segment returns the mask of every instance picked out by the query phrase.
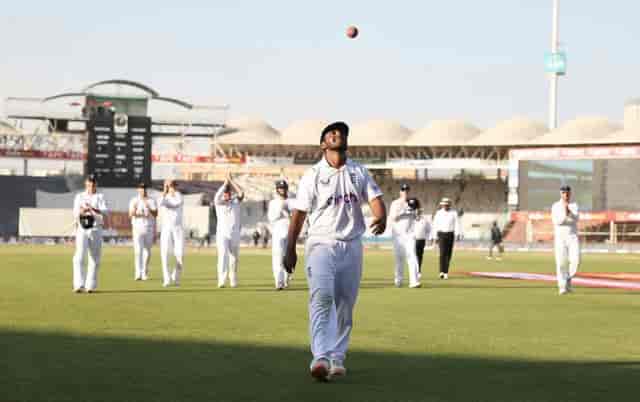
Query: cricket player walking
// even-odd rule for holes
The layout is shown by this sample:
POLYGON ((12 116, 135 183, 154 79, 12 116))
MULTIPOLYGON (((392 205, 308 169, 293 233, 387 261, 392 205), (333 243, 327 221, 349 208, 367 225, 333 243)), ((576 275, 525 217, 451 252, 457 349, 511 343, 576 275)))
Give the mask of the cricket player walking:
POLYGON ((580 247, 578 235, 578 230, 579 212, 577 203, 571 201, 571 188, 567 185, 563 185, 560 189, 561 199, 553 204, 552 209, 552 220, 554 227, 554 242, 557 280, 560 295, 566 294, 572 291, 571 280, 576 275, 580 262, 580 247))
POLYGON ((215 195, 214 201, 217 219, 216 239, 218 258, 217 262, 218 288, 224 288, 228 277, 230 286, 234 289, 238 284, 238 279, 237 275, 238 265, 241 223, 240 218, 240 204, 244 198, 244 192, 240 187, 231 177, 230 173, 227 173, 226 179, 215 195))
POLYGON ((404 276, 404 263, 407 262, 409 273, 409 288, 417 288, 421 287, 418 276, 418 272, 419 268, 416 253, 416 241, 414 228, 417 217, 418 202, 416 198, 407 199, 409 188, 407 184, 401 185, 400 197, 393 201, 390 207, 389 217, 392 229, 392 233, 395 261, 394 285, 401 288, 404 276))
POLYGON ((288 198, 288 183, 284 180, 280 180, 276 182, 276 197, 270 201, 268 209, 268 219, 271 225, 272 239, 272 266, 276 289, 281 290, 289 286, 290 277, 284 268, 283 263, 283 259, 286 249, 288 230, 291 212, 290 206, 291 202, 288 198))
POLYGON ((167 287, 173 284, 179 287, 183 266, 184 242, 183 215, 183 198, 181 193, 177 190, 176 181, 167 179, 164 183, 163 193, 158 202, 161 218, 160 247, 161 245, 161 258, 163 274, 163 287, 167 287), (171 273, 169 269, 169 256, 172 251, 176 261, 176 266, 171 273))
POLYGON ((132 198, 129 204, 129 215, 131 219, 135 266, 134 278, 136 281, 141 280, 148 281, 148 266, 155 233, 155 219, 158 212, 156 202, 148 196, 146 185, 144 183, 140 183, 137 188, 138 194, 136 197, 132 198))
POLYGON ((305 269, 310 292, 309 309, 312 362, 310 368, 311 376, 320 381, 346 375, 344 364, 353 324, 353 310, 357 298, 362 271, 363 253, 362 234, 367 231, 361 205, 368 201, 374 218, 370 227, 374 236, 383 233, 386 227, 386 210, 380 189, 363 166, 347 158, 347 141, 349 129, 344 122, 336 122, 326 127, 321 133, 320 144, 324 157, 304 174, 299 184, 288 234, 284 265, 289 274, 293 272, 297 261, 296 242, 308 214, 309 220, 308 232, 305 248, 305 269))
POLYGON ((76 195, 73 207, 73 214, 76 225, 76 248, 73 260, 73 292, 78 293, 84 291, 88 293, 94 292, 97 288, 102 246, 102 230, 104 223, 104 218, 108 212, 105 199, 102 193, 97 193, 97 184, 95 176, 89 175, 85 181, 85 191, 76 195), (88 266, 85 275, 85 264, 88 253, 88 266))

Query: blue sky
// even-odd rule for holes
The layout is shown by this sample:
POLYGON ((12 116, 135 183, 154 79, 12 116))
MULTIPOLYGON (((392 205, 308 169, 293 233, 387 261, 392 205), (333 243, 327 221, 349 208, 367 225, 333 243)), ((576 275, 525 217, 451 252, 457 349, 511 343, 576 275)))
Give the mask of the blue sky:
MULTIPOLYGON (((279 129, 298 119, 343 119, 354 123, 373 118, 394 119, 411 128, 419 128, 434 119, 453 118, 464 119, 484 128, 517 114, 547 122, 548 84, 542 60, 550 45, 552 0, 416 1, 232 1, 66 1, 48 2, 24 0, 4 3, 0 23, 0 96, 43 96, 80 89, 87 84, 104 79, 125 78, 140 81, 158 90, 162 95, 181 98, 198 103, 229 103, 232 117, 249 116, 265 119, 279 129), (356 24, 362 32, 357 40, 348 40, 343 33, 349 24, 356 24)), ((561 0, 560 37, 568 53, 568 74, 560 83, 560 122, 582 115, 602 115, 621 122, 624 100, 640 95, 640 23, 640 1, 561 0)))

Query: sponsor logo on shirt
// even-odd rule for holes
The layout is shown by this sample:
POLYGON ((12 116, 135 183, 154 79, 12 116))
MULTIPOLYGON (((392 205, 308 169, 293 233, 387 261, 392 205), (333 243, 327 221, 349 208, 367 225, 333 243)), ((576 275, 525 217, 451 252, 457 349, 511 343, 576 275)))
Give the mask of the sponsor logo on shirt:
POLYGON ((336 206, 343 202, 346 204, 351 204, 356 203, 360 200, 359 199, 357 195, 353 193, 350 193, 346 195, 339 194, 341 195, 337 195, 331 196, 327 199, 327 203, 326 204, 327 206, 336 205, 336 206))

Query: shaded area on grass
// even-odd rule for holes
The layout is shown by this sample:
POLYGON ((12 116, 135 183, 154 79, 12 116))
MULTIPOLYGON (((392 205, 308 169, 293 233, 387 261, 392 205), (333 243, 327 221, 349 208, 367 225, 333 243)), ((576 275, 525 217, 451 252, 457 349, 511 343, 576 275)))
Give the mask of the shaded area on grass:
POLYGON ((568 362, 505 360, 490 358, 395 354, 356 350, 351 353, 347 362, 348 377, 339 382, 327 384, 313 383, 308 374, 309 352, 298 348, 222 343, 115 337, 96 337, 55 333, 4 330, 0 330, 0 400, 13 401, 244 401, 541 401, 636 401, 638 396, 637 386, 640 379, 640 361, 574 361, 568 362))

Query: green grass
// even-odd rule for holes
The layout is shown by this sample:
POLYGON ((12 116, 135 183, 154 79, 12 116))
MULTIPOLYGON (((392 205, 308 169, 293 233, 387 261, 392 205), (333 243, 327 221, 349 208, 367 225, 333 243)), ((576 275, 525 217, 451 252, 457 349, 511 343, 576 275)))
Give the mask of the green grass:
MULTIPOLYGON (((640 293, 601 289, 578 288, 575 294, 561 298, 551 283, 480 279, 455 274, 448 282, 436 280, 436 258, 430 250, 425 261, 425 287, 417 290, 392 288, 392 255, 385 251, 366 251, 365 270, 347 367, 350 375, 339 383, 316 384, 308 377, 307 292, 302 270, 297 273, 292 290, 276 293, 272 288, 270 254, 261 250, 241 250, 240 287, 236 289, 216 289, 214 252, 189 250, 182 287, 161 289, 158 255, 152 259, 152 281, 134 283, 131 249, 108 247, 104 250, 98 294, 88 295, 71 293, 71 247, 0 247, 0 401, 493 401, 636 401, 640 396, 640 293)), ((552 254, 511 254, 503 262, 485 261, 483 253, 455 253, 452 270, 553 272, 552 254)), ((640 272, 638 257, 627 255, 584 255, 581 271, 640 272)))

